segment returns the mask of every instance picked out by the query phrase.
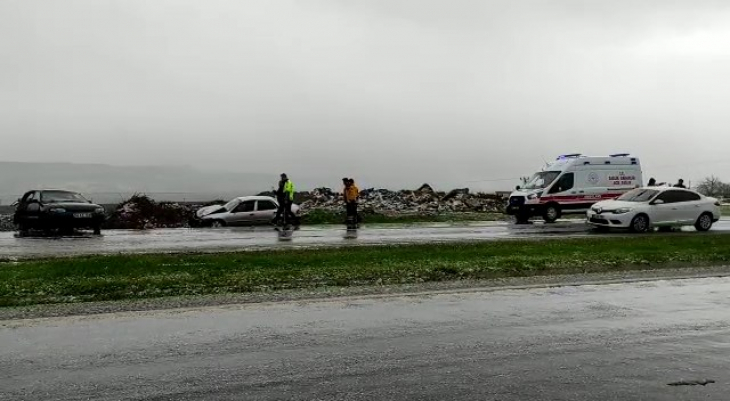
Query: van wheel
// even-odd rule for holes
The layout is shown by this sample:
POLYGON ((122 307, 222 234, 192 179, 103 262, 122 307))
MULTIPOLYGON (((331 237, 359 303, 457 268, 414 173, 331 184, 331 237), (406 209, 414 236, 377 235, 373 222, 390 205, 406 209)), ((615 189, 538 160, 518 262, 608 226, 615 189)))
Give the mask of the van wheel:
POLYGON ((545 208, 543 214, 543 218, 546 223, 554 223, 558 219, 559 219, 561 214, 559 206, 556 204, 548 204, 545 208))
POLYGON ((697 231, 705 232, 706 231, 710 230, 713 224, 713 220, 712 216, 708 213, 702 213, 704 214, 700 215, 695 224, 695 227, 697 231))
POLYGON ((632 219, 630 227, 630 231, 637 233, 644 233, 648 231, 650 227, 649 220, 648 216, 643 214, 639 214, 632 219))

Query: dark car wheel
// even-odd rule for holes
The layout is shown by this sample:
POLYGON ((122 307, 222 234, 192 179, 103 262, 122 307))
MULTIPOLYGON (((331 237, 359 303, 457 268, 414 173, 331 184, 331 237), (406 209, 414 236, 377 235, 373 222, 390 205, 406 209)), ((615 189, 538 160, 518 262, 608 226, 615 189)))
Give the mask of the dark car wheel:
POLYGON ((25 237, 29 235, 29 231, 30 231, 28 227, 22 224, 18 225, 18 235, 21 237, 25 237))
POLYGON ((638 233, 644 233, 650 230, 650 224, 648 216, 641 214, 634 217, 631 222, 630 231, 638 233))
POLYGON ((695 224, 695 227, 697 231, 705 232, 706 231, 710 230, 713 224, 713 216, 708 213, 703 213, 697 220, 695 224))
POLYGON ((93 234, 96 235, 101 235, 101 226, 94 226, 93 230, 93 234))

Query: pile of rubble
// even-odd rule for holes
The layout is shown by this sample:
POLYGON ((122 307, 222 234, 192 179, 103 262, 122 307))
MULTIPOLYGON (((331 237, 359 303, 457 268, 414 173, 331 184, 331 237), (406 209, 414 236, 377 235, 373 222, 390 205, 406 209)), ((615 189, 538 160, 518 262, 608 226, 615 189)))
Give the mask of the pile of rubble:
POLYGON ((194 212, 191 206, 178 204, 173 202, 161 202, 157 203, 146 195, 134 195, 128 200, 120 204, 109 216, 105 224, 105 228, 120 229, 140 229, 163 228, 175 228, 186 227, 194 212))
POLYGON ((13 215, 11 214, 0 214, 0 231, 11 231, 15 230, 15 227, 13 221, 13 215))
MULTIPOLYGON (((451 213, 480 212, 503 212, 505 200, 500 196, 492 194, 476 193, 471 193, 468 188, 455 189, 447 193, 435 191, 430 185, 426 184, 415 190, 408 190, 394 191, 383 189, 361 189, 359 202, 362 213, 375 213, 387 215, 404 214, 428 214, 451 213)), ((300 204, 304 213, 314 210, 321 210, 339 212, 344 208, 344 202, 341 194, 328 188, 319 188, 305 194, 299 194, 300 204)))

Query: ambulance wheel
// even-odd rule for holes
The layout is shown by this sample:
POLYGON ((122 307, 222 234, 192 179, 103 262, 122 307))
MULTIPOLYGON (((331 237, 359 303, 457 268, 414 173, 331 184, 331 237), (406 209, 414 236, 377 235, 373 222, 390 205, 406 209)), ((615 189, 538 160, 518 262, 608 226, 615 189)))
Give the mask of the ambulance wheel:
POLYGON ((543 212, 543 218, 546 223, 553 223, 560 218, 560 207, 556 204, 547 204, 543 212))

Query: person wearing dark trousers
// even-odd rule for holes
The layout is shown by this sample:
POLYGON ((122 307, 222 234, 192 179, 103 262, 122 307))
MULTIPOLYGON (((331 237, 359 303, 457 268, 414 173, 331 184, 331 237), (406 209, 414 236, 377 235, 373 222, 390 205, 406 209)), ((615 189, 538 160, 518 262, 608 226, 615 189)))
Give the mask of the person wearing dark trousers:
POLYGON ((284 182, 283 186, 284 202, 283 200, 284 208, 283 214, 284 222, 284 227, 294 225, 297 229, 299 225, 299 220, 292 210, 293 202, 294 201, 295 187, 292 181, 288 178, 286 174, 282 174, 281 177, 284 182))
POLYGON ((350 216, 351 208, 348 199, 349 178, 346 177, 342 179, 343 186, 342 195, 345 206, 345 210, 346 214, 345 224, 349 226, 350 224, 350 216))
POLYGON ((284 192, 285 181, 286 175, 282 173, 280 180, 278 183, 278 187, 275 193, 278 205, 278 207, 275 218, 272 223, 277 224, 285 218, 285 208, 286 204, 284 192))
POLYGON ((344 184, 345 182, 344 196, 346 204, 347 222, 348 228, 357 228, 359 223, 358 212, 358 206, 359 190, 352 178, 343 179, 344 184))

